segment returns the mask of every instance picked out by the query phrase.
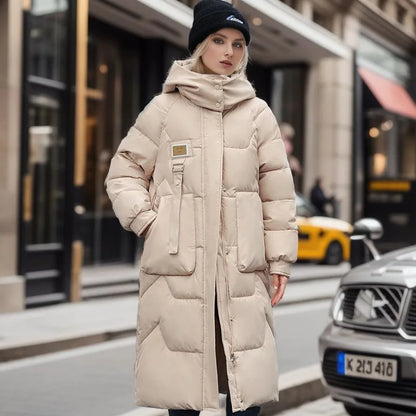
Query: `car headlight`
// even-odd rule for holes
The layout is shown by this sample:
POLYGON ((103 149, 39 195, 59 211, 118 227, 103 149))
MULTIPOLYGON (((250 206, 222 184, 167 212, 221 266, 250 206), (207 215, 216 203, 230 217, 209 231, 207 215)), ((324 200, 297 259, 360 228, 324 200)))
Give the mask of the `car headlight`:
POLYGON ((334 298, 331 305, 329 313, 330 313, 330 317, 336 322, 342 322, 343 314, 342 307, 345 296, 343 289, 339 289, 334 298))

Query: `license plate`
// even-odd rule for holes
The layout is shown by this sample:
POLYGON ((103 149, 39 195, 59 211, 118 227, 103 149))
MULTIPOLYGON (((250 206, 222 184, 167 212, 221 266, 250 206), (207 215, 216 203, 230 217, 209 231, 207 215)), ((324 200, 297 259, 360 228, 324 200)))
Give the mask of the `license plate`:
POLYGON ((342 352, 338 352, 337 359, 337 370, 338 374, 352 377, 356 377, 395 382, 397 381, 397 360, 395 359, 349 354, 342 352))

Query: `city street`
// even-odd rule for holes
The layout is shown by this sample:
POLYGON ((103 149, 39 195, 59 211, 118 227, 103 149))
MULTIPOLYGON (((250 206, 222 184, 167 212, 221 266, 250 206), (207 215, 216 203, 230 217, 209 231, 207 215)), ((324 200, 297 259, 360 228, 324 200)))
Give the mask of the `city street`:
MULTIPOLYGON (((133 384, 134 338, 130 337, 91 346, 0 364, 0 400, 3 415, 59 416, 99 416, 116 416, 135 410, 133 384)), ((317 338, 328 320, 329 300, 282 305, 274 309, 275 322, 278 334, 279 363, 281 373, 318 363, 317 338)))
POLYGON ((218 354, 218 315, 221 323, 234 410, 262 402, 261 416, 348 416, 343 404, 332 400, 329 394, 346 401, 349 413, 374 411, 416 415, 416 187, 416 0, 0 0, 0 416, 169 416, 168 410, 135 406, 135 378, 137 374, 140 403, 184 408, 184 403, 201 403, 202 416, 225 416, 225 395, 221 394, 216 408, 214 360, 223 361, 218 354), (278 373, 271 326, 276 330, 278 373))

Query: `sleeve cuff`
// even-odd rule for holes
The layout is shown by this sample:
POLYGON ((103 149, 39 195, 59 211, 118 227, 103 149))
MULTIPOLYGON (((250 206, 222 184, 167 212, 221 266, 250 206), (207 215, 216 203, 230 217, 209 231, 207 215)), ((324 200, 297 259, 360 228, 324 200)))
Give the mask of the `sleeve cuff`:
POLYGON ((139 214, 131 223, 130 226, 130 230, 134 232, 137 236, 141 236, 152 222, 155 220, 157 215, 155 211, 151 210, 149 210, 139 214))
POLYGON ((287 276, 289 279, 290 275, 290 268, 291 264, 284 261, 273 261, 269 262, 269 274, 279 274, 287 276))

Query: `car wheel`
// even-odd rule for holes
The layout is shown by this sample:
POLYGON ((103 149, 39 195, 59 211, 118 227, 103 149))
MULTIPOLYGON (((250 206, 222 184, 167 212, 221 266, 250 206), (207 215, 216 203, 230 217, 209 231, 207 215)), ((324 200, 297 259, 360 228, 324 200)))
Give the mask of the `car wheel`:
POLYGON ((362 409, 348 405, 344 404, 344 407, 347 413, 351 416, 389 416, 387 415, 389 414, 372 411, 366 409, 362 409))
POLYGON ((325 257, 324 262, 325 264, 332 265, 336 265, 340 264, 343 260, 343 250, 341 244, 337 241, 332 241, 328 246, 325 257))

